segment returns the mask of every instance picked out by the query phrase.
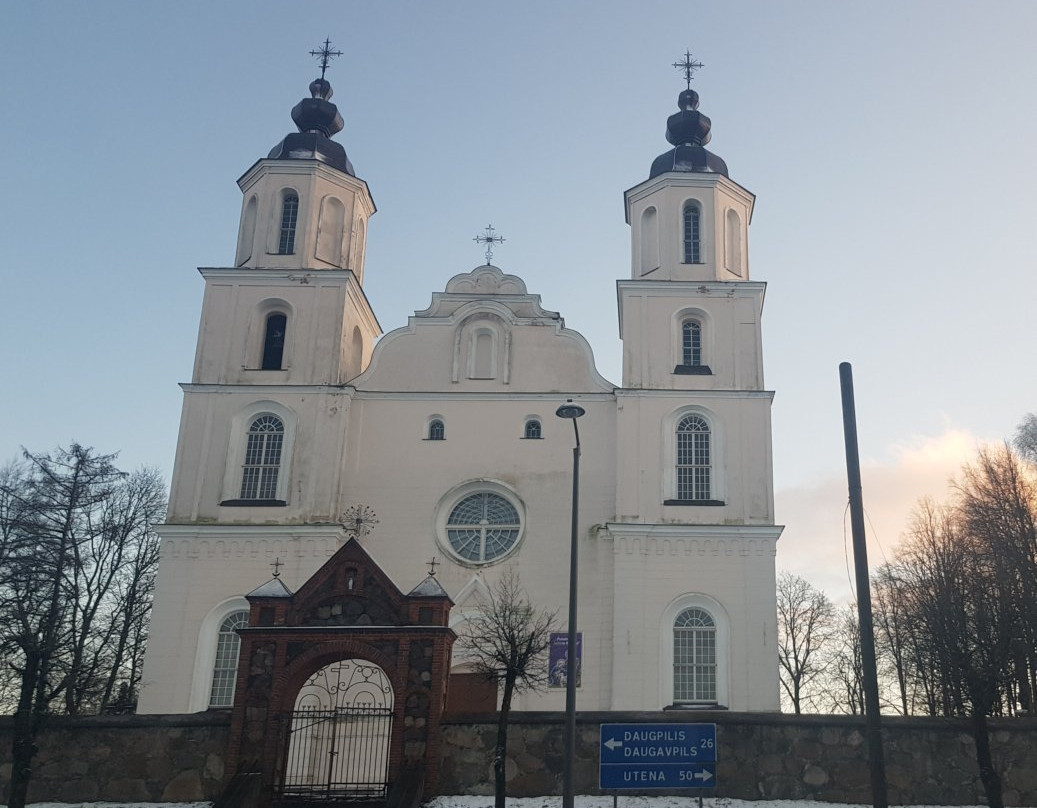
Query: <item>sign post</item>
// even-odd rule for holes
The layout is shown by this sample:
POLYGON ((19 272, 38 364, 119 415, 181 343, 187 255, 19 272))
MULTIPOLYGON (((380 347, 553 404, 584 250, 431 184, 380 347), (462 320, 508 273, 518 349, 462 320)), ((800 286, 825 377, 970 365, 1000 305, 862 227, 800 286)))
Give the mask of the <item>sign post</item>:
POLYGON ((603 790, 706 789, 716 787, 716 724, 601 724, 600 729, 600 745, 599 788, 603 790))

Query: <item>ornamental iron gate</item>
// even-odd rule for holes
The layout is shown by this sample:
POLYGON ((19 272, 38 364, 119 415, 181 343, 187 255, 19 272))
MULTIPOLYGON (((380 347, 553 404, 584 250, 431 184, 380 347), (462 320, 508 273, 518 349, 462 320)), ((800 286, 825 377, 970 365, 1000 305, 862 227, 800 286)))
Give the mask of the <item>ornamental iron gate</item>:
POLYGON ((393 708, 393 690, 385 673, 378 665, 354 659, 334 663, 316 672, 306 683, 298 694, 293 712, 283 717, 282 730, 286 753, 281 796, 288 799, 323 800, 378 800, 386 797, 393 708))

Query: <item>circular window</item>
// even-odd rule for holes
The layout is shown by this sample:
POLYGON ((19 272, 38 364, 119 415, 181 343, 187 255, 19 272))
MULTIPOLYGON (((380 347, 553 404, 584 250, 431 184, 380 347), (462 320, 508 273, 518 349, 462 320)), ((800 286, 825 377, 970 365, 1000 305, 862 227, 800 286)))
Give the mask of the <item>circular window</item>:
POLYGON ((521 520, 517 509, 509 500, 499 494, 483 491, 466 496, 454 505, 446 521, 446 534, 450 547, 462 559, 471 563, 486 563, 505 556, 514 548, 518 541, 521 529, 521 520))

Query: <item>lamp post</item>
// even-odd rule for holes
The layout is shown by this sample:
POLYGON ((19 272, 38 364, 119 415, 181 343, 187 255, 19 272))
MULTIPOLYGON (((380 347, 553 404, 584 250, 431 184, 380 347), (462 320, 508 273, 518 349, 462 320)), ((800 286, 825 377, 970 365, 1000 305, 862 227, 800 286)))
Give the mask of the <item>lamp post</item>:
POLYGON ((576 740, 575 706, 576 702, 577 667, 577 615, 579 465, 581 450, 577 419, 585 414, 585 409, 569 400, 558 408, 555 415, 563 419, 571 419, 574 427, 575 443, 573 450, 573 474, 571 516, 568 622, 566 654, 566 688, 563 751, 564 762, 562 808, 574 808, 574 767, 576 740))

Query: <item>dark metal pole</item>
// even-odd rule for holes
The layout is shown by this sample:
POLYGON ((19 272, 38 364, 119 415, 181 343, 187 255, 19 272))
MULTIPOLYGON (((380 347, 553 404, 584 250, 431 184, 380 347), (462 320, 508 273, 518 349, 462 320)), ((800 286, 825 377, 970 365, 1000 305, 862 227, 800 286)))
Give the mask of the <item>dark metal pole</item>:
POLYGON ((839 365, 842 401, 846 461, 859 621, 870 773, 874 808, 888 808, 882 737, 869 575, 867 557, 865 528, 851 363, 844 362, 839 365))
POLYGON ((575 718, 577 675, 577 601, 578 579, 578 522, 580 443, 577 422, 573 417, 576 444, 573 450, 573 472, 570 550, 568 627, 567 642, 565 716, 564 747, 565 771, 564 769, 562 808, 574 808, 574 768, 576 741, 576 722, 575 718))

